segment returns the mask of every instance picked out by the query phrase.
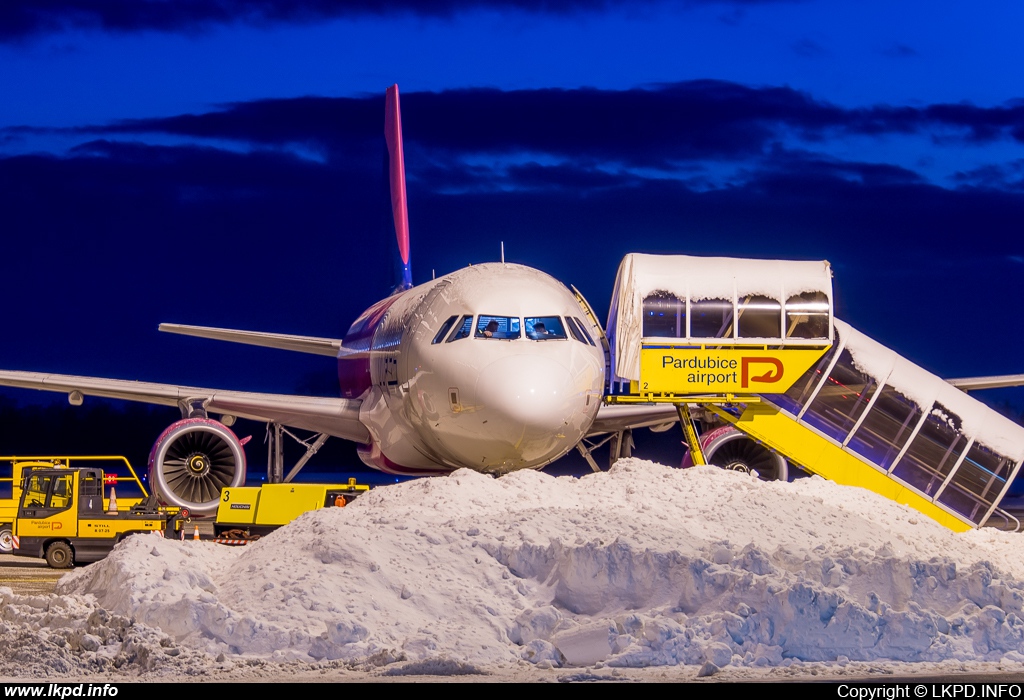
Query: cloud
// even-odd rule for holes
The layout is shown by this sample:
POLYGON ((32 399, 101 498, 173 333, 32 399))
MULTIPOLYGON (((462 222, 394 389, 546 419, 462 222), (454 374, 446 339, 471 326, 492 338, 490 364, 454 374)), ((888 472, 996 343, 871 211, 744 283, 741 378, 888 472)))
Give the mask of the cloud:
MULTIPOLYGON (((85 28, 121 32, 149 30, 173 32, 193 32, 221 24, 238 23, 261 24, 292 23, 310 23, 333 18, 405 14, 432 17, 449 17, 462 12, 480 9, 510 10, 559 15, 604 11, 616 7, 635 7, 636 0, 477 0, 105 0, 4 0, 0 5, 0 42, 74 28, 85 28)), ((747 5, 792 2, 797 0, 686 0, 680 3, 669 0, 639 0, 645 4, 718 5, 747 5)))
MULTIPOLYGON (((448 154, 501 154, 531 152, 574 158, 585 157, 640 166, 672 168, 674 162, 704 158, 744 158, 761 153, 778 138, 780 128, 812 132, 843 125, 848 113, 789 88, 752 88, 729 82, 703 80, 618 91, 590 89, 549 89, 509 91, 474 89, 402 94, 403 118, 407 147, 448 154)), ((136 135, 157 134, 231 140, 278 148, 297 143, 335 153, 346 153, 372 145, 377 149, 382 127, 383 97, 371 96, 360 98, 303 98, 266 100, 228 105, 218 111, 202 114, 135 120, 78 128, 81 134, 136 135)))
MULTIPOLYGON (((821 246, 833 248, 841 244, 836 232, 860 232, 848 242, 851 247, 884 245, 897 229, 921 242, 948 235, 966 220, 985 220, 992 235, 972 243, 975 249, 1012 245, 1024 202, 1019 190, 994 191, 993 187, 950 189, 927 183, 915 173, 893 165, 828 158, 815 153, 775 147, 766 158, 752 162, 730 187, 696 188, 684 177, 675 178, 636 169, 609 169, 585 152, 575 160, 468 164, 456 158, 411 166, 417 177, 410 185, 412 219, 433 222, 471 220, 486 208, 508 217, 557 206, 589 219, 595 231, 607 230, 612 222, 626 223, 640 211, 649 222, 663 221, 666 231, 683 219, 704 222, 759 221, 748 234, 785 222, 796 231, 813 229, 808 223, 830 218, 821 246)), ((84 143, 64 157, 34 155, 0 158, 0 196, 6 231, 51 231, 53 245, 69 236, 84 251, 131 248, 143 231, 149 239, 193 237, 206 240, 212 257, 232 257, 241 264, 256 264, 260 255, 229 253, 234 244, 246 250, 268 246, 283 231, 307 231, 309 236, 332 238, 331 230, 376 231, 380 214, 373 203, 379 199, 387 211, 380 145, 376 157, 356 162, 344 160, 310 161, 273 148, 241 152, 194 146, 160 146, 100 139, 84 143)), ((997 177, 1020 178, 1021 166, 1017 162, 999 170, 965 174, 961 182, 971 185, 997 177)), ((475 225, 454 224, 452 235, 470 242, 475 225)), ((39 246, 39 236, 22 239, 13 232, 8 245, 39 246)), ((188 259, 181 250, 167 249, 167 257, 188 259)), ((541 240, 553 234, 542 225, 535 228, 541 240)), ((648 231, 655 238, 661 223, 648 231)))
POLYGON ((860 183, 874 187, 922 184, 926 181, 918 174, 900 166, 882 163, 870 163, 841 160, 803 151, 785 150, 778 147, 769 158, 763 161, 760 173, 802 178, 818 178, 860 183))
MULTIPOLYGON (((402 94, 406 146, 420 164, 505 159, 534 153, 536 162, 589 159, 591 166, 650 169, 673 173, 702 162, 739 163, 770 157, 781 142, 789 151, 802 145, 827 148, 829 143, 848 137, 920 136, 936 147, 978 145, 1009 139, 1024 144, 1024 103, 1017 101, 990 107, 961 104, 843 108, 789 87, 753 87, 725 81, 697 80, 621 90, 573 89, 502 90, 477 88, 402 94)), ((377 158, 382 128, 383 96, 275 99, 229 104, 208 113, 122 121, 70 130, 83 136, 107 138, 170 136, 216 145, 231 142, 242 148, 276 149, 341 161, 377 158)), ((0 138, 27 137, 40 131, 23 128, 0 131, 0 138)))
POLYGON ((952 177, 957 184, 994 189, 1016 189, 1024 192, 1024 158, 1001 164, 990 164, 967 171, 958 172, 952 177))
POLYGON ((886 57, 898 59, 902 59, 918 57, 920 54, 913 48, 905 44, 897 42, 885 47, 881 52, 886 57))
MULTIPOLYGON (((108 125, 92 126, 77 129, 80 133, 121 134, 163 134, 209 139, 231 140, 265 146, 285 147, 290 144, 303 144, 312 148, 322 148, 341 153, 363 146, 372 139, 376 148, 383 126, 383 97, 335 98, 301 97, 289 99, 271 99, 228 105, 219 111, 152 119, 127 120, 108 125)), ((407 98, 403 95, 403 108, 407 98)))
POLYGON ((816 58, 829 55, 829 52, 822 46, 816 42, 808 38, 804 38, 796 42, 791 45, 792 50, 798 55, 807 58, 816 58))

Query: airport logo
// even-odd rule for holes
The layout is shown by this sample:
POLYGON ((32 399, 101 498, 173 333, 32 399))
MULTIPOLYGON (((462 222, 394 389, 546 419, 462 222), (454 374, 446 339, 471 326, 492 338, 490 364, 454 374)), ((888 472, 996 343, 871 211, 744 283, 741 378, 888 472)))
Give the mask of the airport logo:
POLYGON ((752 382, 757 383, 770 384, 779 382, 782 378, 784 374, 784 368, 783 364, 779 359, 771 357, 743 357, 741 360, 741 387, 746 388, 750 386, 752 382), (767 365, 771 367, 763 375, 751 377, 749 371, 751 366, 756 364, 767 365))

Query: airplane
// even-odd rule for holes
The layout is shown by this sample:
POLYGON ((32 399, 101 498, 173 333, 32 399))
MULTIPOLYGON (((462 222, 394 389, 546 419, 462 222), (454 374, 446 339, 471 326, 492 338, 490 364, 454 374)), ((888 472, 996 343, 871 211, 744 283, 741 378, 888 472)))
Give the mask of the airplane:
POLYGON ((243 485, 246 475, 244 446, 229 427, 238 417, 318 432, 316 447, 331 436, 356 442, 361 460, 372 467, 394 475, 438 475, 464 468, 490 473, 543 468, 576 447, 597 467, 583 441, 601 435, 612 435, 614 457, 629 454, 631 428, 671 424, 677 417, 673 406, 613 406, 603 404, 607 356, 602 327, 583 297, 540 270, 503 262, 472 265, 416 286, 412 284, 404 160, 398 86, 385 91, 385 134, 389 154, 391 201, 402 277, 391 295, 360 314, 342 339, 324 338, 162 323, 161 331, 337 358, 340 398, 259 393, 23 371, 0 371, 0 385, 67 393, 71 405, 80 405, 86 395, 180 407, 181 417, 157 438, 149 459, 150 481, 163 503, 188 508, 196 516, 214 515, 222 488, 243 485))
MULTIPOLYGON (((198 517, 215 515, 222 488, 242 486, 247 475, 243 444, 230 428, 237 417, 317 432, 318 436, 285 480, 289 480, 329 436, 354 441, 361 461, 388 474, 418 476, 446 474, 462 468, 493 474, 544 467, 576 448, 595 471, 594 450, 610 442, 610 462, 631 454, 633 429, 668 430, 680 418, 675 405, 605 404, 609 352, 603 328, 583 296, 538 269, 502 262, 472 265, 417 286, 412 283, 404 160, 398 87, 394 84, 385 95, 385 135, 388 148, 391 200, 401 277, 391 295, 368 308, 340 339, 164 323, 158 329, 166 332, 336 358, 340 391, 339 398, 260 393, 24 371, 0 371, 0 385, 66 393, 71 405, 80 405, 86 395, 179 407, 182 418, 168 426, 154 443, 149 460, 150 483, 165 504, 187 508, 198 517)), ((775 463, 782 458, 736 429, 726 427, 702 435, 707 457, 717 464, 712 453, 720 447, 719 462, 729 467, 754 472, 763 461, 775 463)), ((949 380, 964 391, 1024 384, 1024 375, 949 380)))

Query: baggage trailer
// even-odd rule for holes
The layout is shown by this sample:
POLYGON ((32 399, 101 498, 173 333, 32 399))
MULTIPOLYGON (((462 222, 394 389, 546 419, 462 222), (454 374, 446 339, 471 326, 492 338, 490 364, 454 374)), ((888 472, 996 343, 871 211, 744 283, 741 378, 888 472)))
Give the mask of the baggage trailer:
POLYGON ((358 484, 353 477, 345 484, 316 484, 292 483, 264 484, 258 487, 237 487, 223 490, 214 526, 215 540, 228 544, 239 544, 256 539, 290 522, 303 513, 321 508, 344 506, 359 495, 369 490, 370 486, 358 484))

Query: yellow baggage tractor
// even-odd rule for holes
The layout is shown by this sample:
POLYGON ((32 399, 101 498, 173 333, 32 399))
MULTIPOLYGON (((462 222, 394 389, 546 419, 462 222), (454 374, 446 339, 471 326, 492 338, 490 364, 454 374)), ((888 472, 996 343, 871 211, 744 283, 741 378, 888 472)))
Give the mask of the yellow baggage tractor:
POLYGON ((115 499, 104 499, 104 471, 97 467, 34 467, 24 472, 17 516, 14 520, 13 555, 41 557, 53 568, 69 568, 78 563, 94 562, 104 558, 119 541, 132 534, 154 532, 175 538, 189 514, 186 509, 160 507, 153 496, 124 509, 118 509, 115 499))
POLYGON ((60 468, 74 466, 101 466, 104 470, 105 485, 115 485, 122 490, 117 499, 121 508, 129 508, 148 498, 148 493, 126 457, 118 455, 85 456, 0 456, 0 465, 9 463, 11 467, 10 476, 0 476, 0 554, 11 554, 13 549, 13 526, 19 506, 24 472, 33 468, 60 468))

